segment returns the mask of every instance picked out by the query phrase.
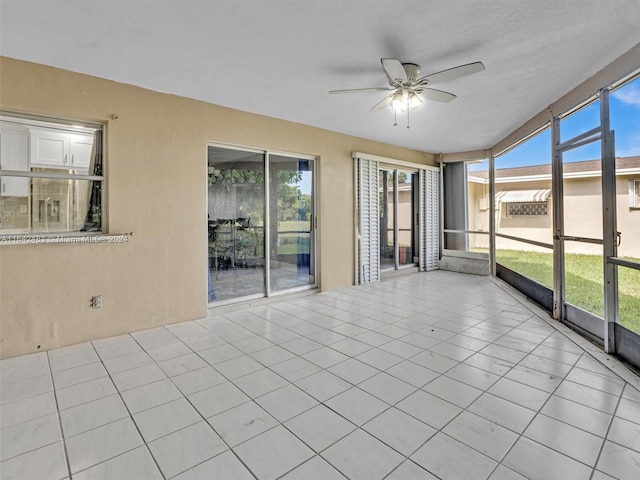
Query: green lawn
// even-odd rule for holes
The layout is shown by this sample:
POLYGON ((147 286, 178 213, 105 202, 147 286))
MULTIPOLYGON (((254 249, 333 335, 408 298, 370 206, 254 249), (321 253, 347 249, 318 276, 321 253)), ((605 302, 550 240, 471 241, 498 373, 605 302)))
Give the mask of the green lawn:
MULTIPOLYGON (((566 298, 568 302, 602 317, 604 314, 602 257, 593 255, 575 254, 566 254, 565 258, 566 298)), ((496 255, 496 261, 506 267, 553 289, 553 277, 552 254, 511 250, 499 250, 496 255)), ((618 276, 620 324, 640 334, 640 271, 628 268, 618 267, 618 276)), ((629 259, 635 261, 639 259, 629 259)))
POLYGON ((281 233, 284 232, 309 232, 310 225, 310 221, 280 221, 278 224, 278 239, 277 254, 297 254, 301 253, 305 254, 309 254, 309 233, 281 233))

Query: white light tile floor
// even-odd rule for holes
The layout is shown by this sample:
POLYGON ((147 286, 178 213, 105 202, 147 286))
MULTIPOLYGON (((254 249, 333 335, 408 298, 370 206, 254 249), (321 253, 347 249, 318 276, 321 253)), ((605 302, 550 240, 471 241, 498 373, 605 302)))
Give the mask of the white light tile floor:
POLYGON ((439 271, 398 277, 372 285, 214 309, 206 318, 0 361, 0 479, 76 479, 250 479, 269 480, 528 479, 639 479, 640 471, 640 379, 496 279, 439 271))

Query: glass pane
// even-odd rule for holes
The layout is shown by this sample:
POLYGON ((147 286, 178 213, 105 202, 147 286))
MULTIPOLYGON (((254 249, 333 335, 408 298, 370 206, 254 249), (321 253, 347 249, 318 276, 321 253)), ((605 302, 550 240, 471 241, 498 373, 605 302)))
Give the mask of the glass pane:
POLYGON ((592 143, 563 154, 563 194, 564 216, 564 235, 599 239, 602 239, 602 186, 600 152, 600 141, 592 143))
MULTIPOLYGON (((631 269, 626 267, 618 266, 618 286, 619 294, 618 298, 619 306, 619 323, 629 329, 640 334, 640 270, 631 269)), ((635 261, 640 261, 640 259, 635 259, 635 261)))
MULTIPOLYGON (((489 216, 490 212, 489 205, 489 164, 487 159, 479 162, 467 162, 466 169, 467 180, 468 218, 467 230, 489 232, 489 216)), ((489 245, 489 234, 468 234, 468 250, 474 252, 488 253, 489 245)))
POLYGON ((2 117, 0 124, 0 168, 4 170, 21 171, 37 171, 41 169, 50 169, 59 174, 76 175, 102 175, 101 143, 102 131, 92 128, 40 122, 34 123, 27 119, 21 119, 9 117, 2 117), (100 167, 100 172, 96 172, 96 167, 100 167))
POLYGON ((394 178, 394 171, 380 170, 379 175, 379 183, 380 187, 379 196, 379 212, 380 220, 379 224, 380 232, 380 259, 381 269, 395 268, 395 247, 394 212, 395 208, 394 201, 395 197, 394 178))
POLYGON ((499 237, 496 237, 496 261, 497 263, 539 283, 550 289, 553 289, 553 257, 552 250, 525 243, 499 237))
POLYGON ((264 265, 264 160, 263 154, 212 147, 208 148, 208 225, 209 247, 209 301, 229 299, 265 292, 264 265))
POLYGON ((611 129, 615 131, 615 142, 616 158, 622 158, 635 157, 640 156, 640 143, 638 140, 640 137, 640 77, 616 90, 610 95, 610 117, 611 129))
POLYGON ((603 262, 602 247, 599 245, 580 242, 573 242, 565 241, 565 298, 566 302, 599 316, 604 317, 604 301, 603 262))
MULTIPOLYGON (((640 108, 640 77, 611 93, 610 101, 611 128, 615 131, 617 210, 617 229, 621 234, 618 256, 631 261, 640 262, 640 174, 627 173, 632 169, 637 172, 640 168, 640 108)), ((618 266, 618 283, 619 323, 640 335, 640 271, 620 266, 618 266)))
POLYGON ((22 196, 0 196, 0 234, 27 234, 64 233, 100 230, 101 220, 101 182, 73 179, 6 177, 0 177, 0 183, 9 180, 25 184, 30 195, 22 196))
POLYGON ((446 232, 444 235, 444 243, 447 249, 456 250, 466 250, 463 248, 465 244, 466 245, 468 234, 462 233, 446 232))
POLYGON ((414 264, 413 258, 414 254, 413 241, 413 220, 414 216, 413 207, 413 174, 410 172, 398 171, 398 200, 398 225, 399 265, 407 265, 414 264))
POLYGON ((275 291, 314 283, 312 261, 313 244, 312 240, 313 186, 313 161, 270 155, 269 164, 270 188, 269 192, 270 216, 270 288, 275 291))
MULTIPOLYGON (((444 169, 443 176, 444 215, 443 220, 445 230, 450 230, 463 231, 468 230, 467 219, 468 214, 466 201, 459 201, 467 195, 466 189, 467 177, 467 165, 463 162, 447 163, 444 169)), ((444 248, 450 250, 455 250, 466 251, 468 248, 468 237, 466 233, 462 233, 446 232, 444 238, 444 248)))
MULTIPOLYGON (((495 159, 496 176, 496 232, 520 238, 551 244, 553 239, 552 226, 553 220, 551 194, 551 130, 547 128, 540 133, 501 156, 495 159)), ((515 245, 519 248, 527 244, 517 242, 515 245)))
POLYGON ((600 124, 600 101, 596 100, 570 115, 570 116, 563 118, 560 123, 560 132, 561 142, 564 142, 599 126, 600 124))

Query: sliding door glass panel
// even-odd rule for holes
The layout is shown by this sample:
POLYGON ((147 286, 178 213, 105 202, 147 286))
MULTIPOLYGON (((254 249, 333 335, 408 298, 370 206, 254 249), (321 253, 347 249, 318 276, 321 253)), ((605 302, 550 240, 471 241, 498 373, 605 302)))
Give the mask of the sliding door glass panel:
POLYGON ((269 155, 270 251, 270 289, 274 291, 287 289, 315 283, 313 268, 313 227, 313 186, 314 164, 313 160, 301 160, 290 157, 269 155))
POLYGON ((379 196, 379 215, 380 219, 379 223, 380 235, 380 265, 381 269, 390 269, 395 268, 395 244, 396 244, 394 223, 395 201, 395 176, 394 171, 381 169, 379 172, 379 183, 380 187, 379 196))
POLYGON ((550 289, 553 289, 553 255, 552 250, 526 243, 500 237, 496 237, 496 262, 501 265, 517 273, 537 282, 550 289))
POLYGON ((209 257, 209 301, 223 300, 265 293, 264 216, 264 154, 213 147, 208 147, 208 223, 209 257))
POLYGON ((565 254, 564 258, 565 278, 565 301, 580 308, 600 317, 604 317, 604 294, 602 245, 581 242, 565 241, 565 254))
POLYGON ((414 213, 413 190, 413 172, 397 171, 398 181, 397 204, 398 217, 397 219, 398 225, 398 261, 399 265, 409 265, 414 264, 413 257, 414 253, 413 242, 413 221, 414 213))
POLYGON ((601 154, 600 150, 601 142, 597 141, 567 152, 563 154, 563 196, 564 218, 564 233, 568 236, 602 239, 603 218, 602 203, 602 181, 601 154))

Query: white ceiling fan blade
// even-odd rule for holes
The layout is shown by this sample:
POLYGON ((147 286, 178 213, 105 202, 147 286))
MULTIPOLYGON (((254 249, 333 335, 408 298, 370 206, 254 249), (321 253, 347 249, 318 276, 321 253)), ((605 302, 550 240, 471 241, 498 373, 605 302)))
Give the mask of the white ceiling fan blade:
POLYGON ((332 90, 328 92, 331 94, 354 93, 366 92, 383 91, 387 91, 394 90, 393 88, 387 87, 372 87, 370 88, 347 89, 337 90, 332 90))
POLYGON ((485 68, 481 61, 455 67, 420 78, 417 83, 422 84, 432 84, 449 81, 483 71, 485 68))
POLYGON ((382 100, 372 107, 371 110, 373 112, 381 110, 390 104, 393 97, 393 94, 391 94, 382 99, 382 100))
POLYGON ((429 100, 440 102, 449 102, 455 99, 456 95, 444 91, 433 89, 427 88, 419 90, 415 90, 419 95, 429 100))
POLYGON ((384 70, 392 83, 401 82, 407 82, 407 75, 405 70, 402 64, 399 60, 395 59, 387 58, 382 58, 381 61, 384 70))

